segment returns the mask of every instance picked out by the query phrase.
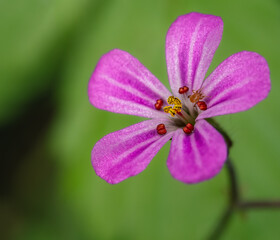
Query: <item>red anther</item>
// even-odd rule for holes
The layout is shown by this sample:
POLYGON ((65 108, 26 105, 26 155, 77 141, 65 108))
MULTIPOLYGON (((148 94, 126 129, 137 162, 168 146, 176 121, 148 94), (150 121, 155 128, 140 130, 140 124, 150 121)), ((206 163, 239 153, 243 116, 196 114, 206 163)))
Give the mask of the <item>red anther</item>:
POLYGON ((187 134, 191 134, 192 132, 192 130, 191 130, 185 126, 183 129, 183 131, 187 134))
POLYGON ((161 124, 157 125, 157 132, 159 135, 163 135, 167 133, 167 131, 164 124, 161 124))
POLYGON ((159 99, 155 102, 161 105, 163 105, 163 100, 161 99, 159 99))
POLYGON ((178 94, 183 94, 184 92, 184 88, 182 87, 180 87, 178 91, 180 93, 178 94))
POLYGON ((158 110, 160 110, 163 104, 163 100, 162 99, 158 99, 155 104, 155 108, 158 110))
POLYGON ((182 87, 180 87, 178 91, 180 95, 181 94, 185 93, 190 89, 188 87, 184 86, 182 87))
POLYGON ((189 89, 189 88, 185 86, 183 87, 185 94, 189 89))
POLYGON ((207 110, 207 106, 205 102, 203 101, 199 101, 198 100, 197 105, 199 108, 199 109, 204 111, 207 110))
POLYGON ((201 108, 199 109, 203 111, 207 110, 207 105, 205 105, 198 107, 201 108))
POLYGON ((157 103, 154 105, 157 110, 160 110, 162 106, 163 105, 161 105, 158 103, 157 103))
POLYGON ((157 126, 157 130, 164 129, 165 129, 165 125, 164 124, 160 124, 158 125, 157 126))
POLYGON ((157 132, 159 135, 163 135, 167 133, 167 130, 165 129, 160 129, 162 130, 158 130, 157 132))
POLYGON ((190 130, 193 131, 194 127, 191 123, 189 123, 185 126, 190 130))

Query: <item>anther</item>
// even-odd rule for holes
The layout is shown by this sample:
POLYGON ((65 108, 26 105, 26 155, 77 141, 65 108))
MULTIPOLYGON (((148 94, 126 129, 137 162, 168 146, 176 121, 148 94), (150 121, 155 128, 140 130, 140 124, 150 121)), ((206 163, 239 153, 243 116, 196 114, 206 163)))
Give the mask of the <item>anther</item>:
POLYGON ((157 110, 160 110, 162 106, 159 104, 157 103, 154 105, 157 110))
POLYGON ((163 105, 163 100, 161 99, 159 99, 155 102, 161 105, 163 105))
POLYGON ((191 123, 187 123, 186 127, 190 130, 192 131, 194 128, 194 127, 191 123))
POLYGON ((155 104, 156 105, 154 105, 157 110, 160 110, 163 104, 163 100, 162 99, 158 99, 155 104))
POLYGON ((189 88, 185 86, 183 87, 184 91, 185 92, 186 92, 190 89, 189 88))
POLYGON ((187 134, 189 134, 193 132, 185 126, 183 129, 183 131, 187 134))
POLYGON ((194 126, 190 123, 188 123, 183 129, 183 131, 187 134, 191 134, 194 128, 194 126))
POLYGON ((167 131, 164 124, 161 124, 157 125, 157 132, 159 135, 163 135, 167 133, 167 131))
POLYGON ((204 111, 207 110, 207 106, 205 102, 203 101, 199 101, 198 100, 197 105, 199 108, 199 109, 204 111))
POLYGON ((184 92, 184 88, 182 87, 180 87, 178 91, 180 93, 178 94, 183 94, 184 92))
POLYGON ((180 87, 178 91, 180 93, 178 94, 183 94, 187 92, 189 89, 188 87, 184 86, 182 87, 180 87))
POLYGON ((170 113, 171 116, 174 117, 176 113, 180 113, 181 112, 182 104, 179 98, 173 96, 169 96, 167 100, 168 104, 174 105, 173 109, 171 106, 165 106, 163 110, 165 111, 163 112, 170 113))

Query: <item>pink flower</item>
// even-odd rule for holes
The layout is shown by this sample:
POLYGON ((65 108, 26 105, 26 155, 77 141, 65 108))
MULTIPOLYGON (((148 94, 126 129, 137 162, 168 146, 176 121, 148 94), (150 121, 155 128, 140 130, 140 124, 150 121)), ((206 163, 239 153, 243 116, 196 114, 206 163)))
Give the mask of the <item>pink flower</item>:
POLYGON ((166 56, 168 75, 172 93, 135 58, 128 53, 117 49, 110 51, 100 59, 91 77, 88 87, 89 100, 95 107, 112 112, 130 114, 152 119, 147 120, 107 135, 97 142, 92 151, 92 164, 96 174, 108 182, 114 184, 122 181, 143 171, 164 144, 172 138, 171 147, 167 162, 167 167, 174 178, 185 183, 197 183, 211 178, 218 174, 227 158, 227 147, 222 135, 204 119, 220 115, 229 114, 247 110, 265 98, 270 90, 270 82, 269 69, 265 59, 257 53, 244 51, 234 54, 224 61, 204 80, 206 73, 221 39, 223 30, 223 22, 220 17, 196 13, 191 13, 178 17, 169 29, 166 38, 166 56))

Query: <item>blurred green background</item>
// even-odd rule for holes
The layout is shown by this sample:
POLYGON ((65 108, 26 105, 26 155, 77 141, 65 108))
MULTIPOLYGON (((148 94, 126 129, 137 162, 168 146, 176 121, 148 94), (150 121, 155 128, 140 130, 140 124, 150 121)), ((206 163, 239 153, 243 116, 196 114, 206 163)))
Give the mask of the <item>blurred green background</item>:
MULTIPOLYGON (((256 51, 266 58, 271 69, 272 90, 268 98, 249 111, 216 118, 232 137, 234 146, 230 154, 236 167, 243 199, 255 199, 280 198, 280 163, 279 159, 280 109, 278 103, 280 87, 279 48, 280 30, 280 2, 276 0, 225 1, 151 0, 132 1, 80 0, 13 0, 0 2, 0 124, 1 144, 0 148, 1 166, 0 239, 96 239, 100 240, 185 239, 205 239, 216 224, 227 203, 228 197, 228 178, 225 170, 212 180, 195 185, 186 185, 173 179, 167 170, 166 161, 170 143, 163 148, 144 172, 117 185, 110 185, 95 175, 90 160, 91 148, 104 135, 140 121, 137 117, 115 114, 96 109, 88 103, 87 83, 96 64, 101 55, 114 48, 126 50, 136 57, 168 87, 168 82, 165 63, 165 36, 169 26, 178 16, 193 11, 221 16, 224 21, 224 35, 211 66, 210 71, 229 55, 242 50, 256 51)), ((240 239, 280 239, 280 210, 251 210, 245 213, 236 212, 222 238, 231 240, 240 239)))

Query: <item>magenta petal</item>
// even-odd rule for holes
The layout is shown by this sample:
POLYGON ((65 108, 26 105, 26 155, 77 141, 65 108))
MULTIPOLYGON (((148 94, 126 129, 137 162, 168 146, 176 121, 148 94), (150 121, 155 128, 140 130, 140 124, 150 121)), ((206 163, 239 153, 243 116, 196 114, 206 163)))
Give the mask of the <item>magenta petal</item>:
POLYGON ((171 144, 171 148, 167 163, 168 168, 172 176, 176 179, 185 183, 197 183, 211 178, 220 172, 227 157, 227 146, 221 134, 205 120, 200 120, 196 123, 194 132, 190 135, 186 135, 181 129, 177 130, 173 136, 171 144))
POLYGON ((159 123, 165 123, 169 120, 165 119, 154 119, 141 122, 116 132, 110 133, 97 142, 92 151, 92 164, 96 172, 96 174, 109 183, 114 184, 118 183, 130 177, 138 174, 144 170, 156 154, 162 147, 172 136, 174 132, 170 132, 164 135, 158 135, 156 128, 159 123))
POLYGON ((88 89, 89 100, 95 107, 113 112, 136 115, 151 118, 159 118, 165 116, 164 112, 156 110, 154 105, 157 99, 166 100, 171 94, 159 80, 153 75, 135 58, 125 51, 116 49, 107 53, 100 59, 96 68, 93 73, 89 82, 88 89))
POLYGON ((209 118, 214 116, 228 114, 247 110, 265 98, 269 93, 271 86, 269 69, 266 60, 257 53, 244 51, 234 54, 221 63, 205 81, 203 84, 203 93, 210 97, 205 99, 209 109, 198 116, 198 119, 209 118))
POLYGON ((179 88, 185 85, 191 89, 199 89, 212 60, 214 54, 221 40, 223 29, 223 23, 221 18, 216 16, 197 13, 191 13, 177 18, 177 19, 171 26, 168 31, 166 38, 166 59, 170 85, 173 92, 175 95, 177 93, 179 88))

